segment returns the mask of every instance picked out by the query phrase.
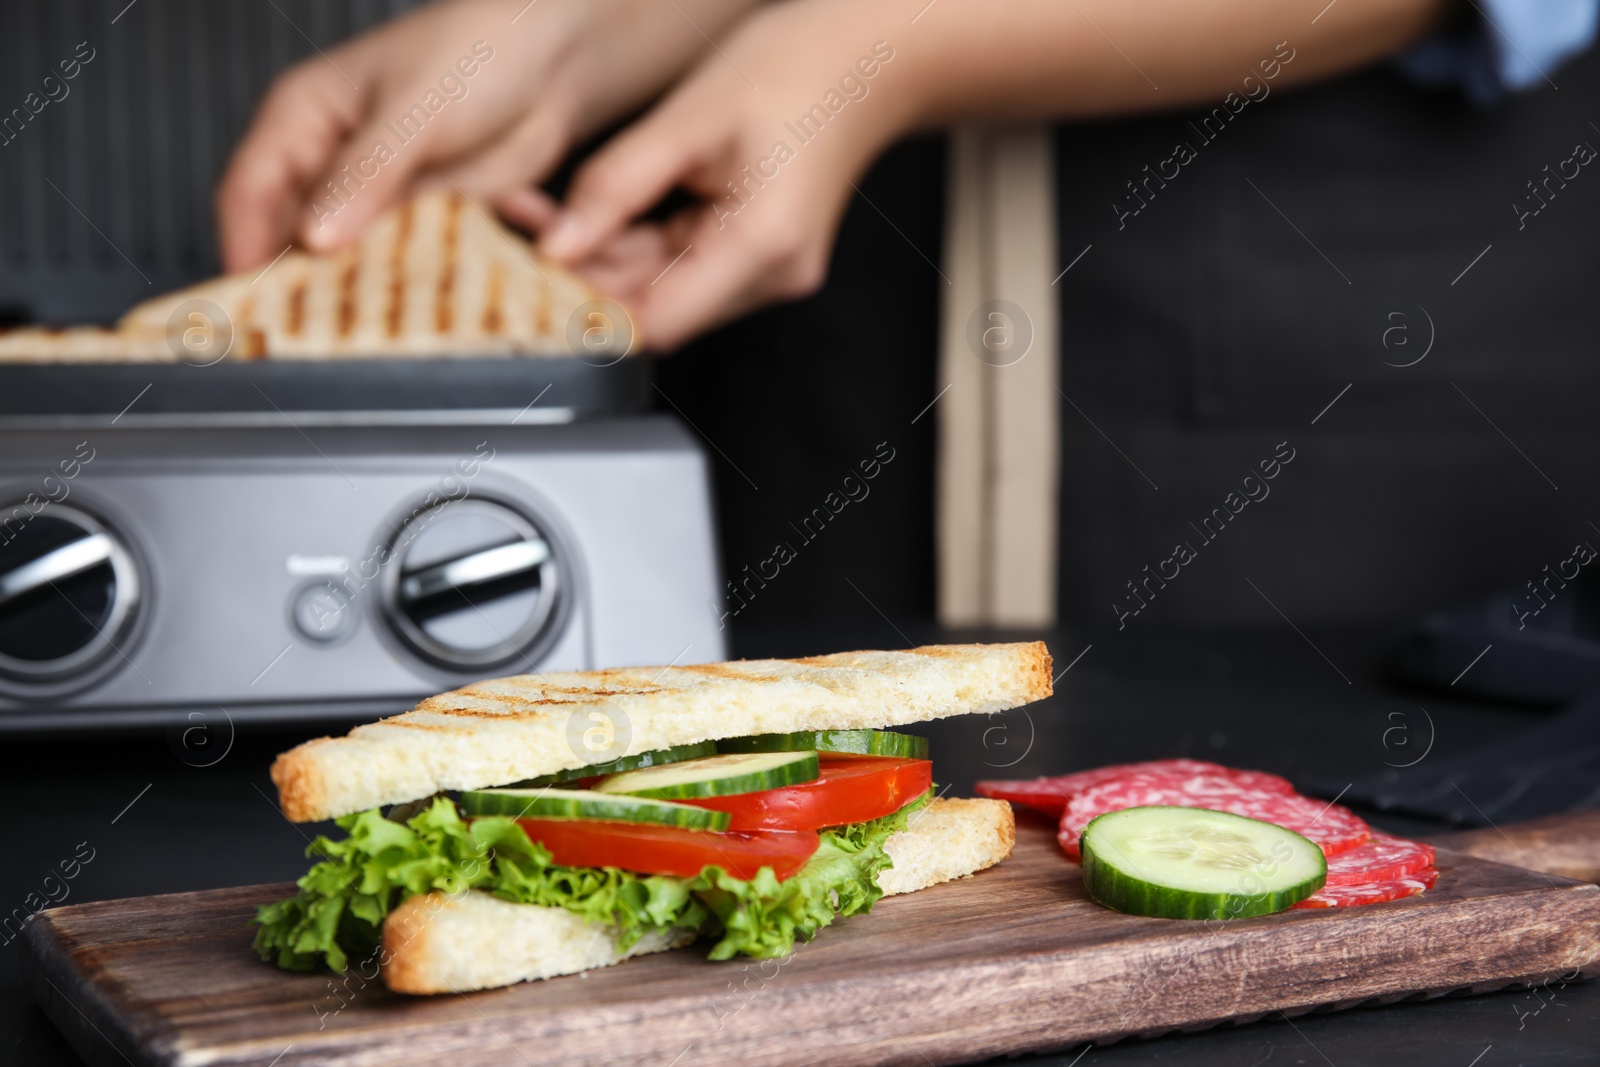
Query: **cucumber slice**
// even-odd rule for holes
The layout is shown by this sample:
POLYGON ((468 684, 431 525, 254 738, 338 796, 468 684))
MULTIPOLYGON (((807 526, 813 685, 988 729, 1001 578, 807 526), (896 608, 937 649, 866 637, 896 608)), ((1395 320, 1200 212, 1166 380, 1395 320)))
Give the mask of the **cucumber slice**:
POLYGON ((928 757, 929 744, 926 738, 894 731, 863 730, 833 730, 780 734, 767 734, 724 739, 716 742, 718 752, 739 753, 814 750, 821 752, 860 754, 890 757, 924 759, 928 757))
POLYGON ((726 830, 732 818, 728 813, 641 797, 601 794, 586 790, 497 788, 462 792, 459 802, 468 815, 502 815, 520 818, 600 820, 614 822, 637 823, 716 831, 726 830))
POLYGON ((750 793, 813 781, 819 777, 819 761, 816 751, 741 754, 722 754, 662 767, 637 770, 609 776, 594 785, 594 791, 666 799, 685 799, 750 793))
POLYGON ((716 754, 718 750, 715 742, 707 741, 625 756, 605 763, 590 764, 557 772, 553 774, 517 782, 502 788, 537 788, 585 778, 674 763, 716 754))
POLYGON ((1302 836, 1277 825, 1237 815, 1198 808, 1151 806, 1130 808, 1102 815, 1090 821, 1080 840, 1084 884, 1095 900, 1115 910, 1136 915, 1188 919, 1240 918, 1279 912, 1315 893, 1326 881, 1326 860, 1320 848, 1302 836))

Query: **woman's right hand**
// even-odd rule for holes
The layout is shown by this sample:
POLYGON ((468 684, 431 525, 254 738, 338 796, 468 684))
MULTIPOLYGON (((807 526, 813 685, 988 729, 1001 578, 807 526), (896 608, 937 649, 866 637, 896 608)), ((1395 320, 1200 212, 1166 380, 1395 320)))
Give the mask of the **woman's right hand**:
POLYGON ((314 250, 335 249, 353 239, 366 224, 420 185, 449 180, 465 193, 485 198, 519 224, 536 229, 553 215, 553 205, 532 186, 546 177, 574 144, 651 100, 693 62, 713 38, 756 0, 448 0, 411 13, 292 68, 273 84, 228 166, 215 198, 224 265, 232 273, 267 263, 294 240, 314 250))
POLYGON ((862 175, 885 146, 916 125, 931 82, 947 75, 921 73, 913 56, 900 58, 890 39, 903 31, 916 11, 856 0, 791 0, 751 14, 644 116, 619 133, 583 164, 554 223, 540 228, 543 250, 628 307, 643 347, 669 352, 698 334, 763 304, 807 295, 822 284, 840 222, 862 175), (686 203, 662 221, 651 210, 674 190, 688 194, 686 203))

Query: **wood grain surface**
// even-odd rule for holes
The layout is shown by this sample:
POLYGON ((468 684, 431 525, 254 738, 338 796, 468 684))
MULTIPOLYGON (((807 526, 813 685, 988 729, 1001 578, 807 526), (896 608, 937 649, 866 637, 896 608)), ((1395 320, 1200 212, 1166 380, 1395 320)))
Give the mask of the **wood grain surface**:
POLYGON ((1077 867, 1062 859, 1047 822, 1027 820, 1009 862, 975 877, 880 903, 873 913, 832 926, 785 961, 710 963, 694 948, 642 958, 605 970, 476 994, 415 998, 392 994, 374 980, 283 973, 254 957, 246 924, 256 907, 292 887, 263 886, 76 905, 40 913, 27 927, 24 978, 50 1016, 91 1064, 274 1065, 582 1065, 735 1062, 745 1065, 947 1064, 1256 1018, 1600 974, 1600 887, 1441 851, 1439 884, 1423 896, 1368 908, 1306 911, 1213 924, 1123 916, 1092 903, 1083 891, 1077 867))
POLYGON ((1600 882, 1600 811, 1586 811, 1560 814, 1512 825, 1438 835, 1430 839, 1436 845, 1502 863, 1589 882, 1600 882))

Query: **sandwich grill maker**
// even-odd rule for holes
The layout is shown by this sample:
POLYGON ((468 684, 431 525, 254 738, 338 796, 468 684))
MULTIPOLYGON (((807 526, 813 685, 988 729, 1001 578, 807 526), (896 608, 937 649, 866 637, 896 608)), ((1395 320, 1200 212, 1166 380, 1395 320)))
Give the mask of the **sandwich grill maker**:
MULTIPOLYGON (((630 358, 606 366, 574 358, 450 358, 120 364, 0 364, 0 731, 169 726, 179 757, 199 764, 221 756, 219 734, 238 722, 370 718, 403 710, 424 696, 486 677, 524 672, 723 659, 726 650, 712 602, 719 587, 706 452, 678 420, 651 412, 651 364, 630 358)), ((414 4, 392 0, 143 0, 130 6, 59 0, 4 5, 0 30, 0 325, 106 323, 143 298, 216 274, 209 193, 262 88, 287 64, 414 4), (94 52, 67 80, 57 62, 94 52)))

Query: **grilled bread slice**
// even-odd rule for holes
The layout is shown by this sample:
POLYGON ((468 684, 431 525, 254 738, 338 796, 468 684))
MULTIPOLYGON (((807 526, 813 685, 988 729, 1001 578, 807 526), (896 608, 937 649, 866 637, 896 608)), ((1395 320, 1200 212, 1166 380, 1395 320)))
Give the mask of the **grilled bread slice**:
POLYGON ((905 894, 966 876, 994 865, 1009 856, 1015 844, 1015 818, 1009 802, 978 798, 941 798, 909 816, 906 830, 891 836, 883 845, 894 865, 880 874, 877 882, 887 895, 905 894))
POLYGON ((698 936, 692 928, 647 933, 627 949, 621 947, 621 929, 586 919, 561 907, 509 902, 476 889, 455 896, 436 892, 409 898, 384 920, 381 961, 384 984, 398 992, 421 994, 470 991, 577 973, 619 963, 628 958, 687 946, 698 936))
MULTIPOLYGON (((511 903, 476 890, 455 897, 434 893, 410 898, 388 917, 383 930, 382 977, 389 988, 399 992, 424 994, 478 990, 584 971, 617 963, 630 957, 680 947, 695 939, 691 930, 648 935, 625 951, 619 947, 619 931, 557 907, 511 903)), ((890 837, 884 846, 894 865, 880 874, 878 883, 887 896, 906 893, 985 870, 1009 856, 1016 838, 1011 806, 1004 801, 939 799, 911 816, 906 829, 890 837)))
POLYGON ((163 333, 154 334, 118 331, 87 327, 76 327, 62 330, 27 328, 0 332, 0 363, 130 363, 173 362, 176 358, 163 333))
POLYGON ((970 713, 1001 711, 1047 697, 1052 691, 1051 658, 1043 642, 1009 644, 927 646, 899 652, 865 651, 789 660, 755 660, 690 666, 526 675, 486 681, 424 700, 413 711, 353 729, 347 737, 314 739, 279 756, 271 769, 283 812, 291 821, 315 821, 452 790, 496 786, 586 765, 583 735, 589 729, 609 730, 616 746, 606 758, 729 737, 802 730, 876 728, 970 713))
POLYGON ((114 330, 26 330, 0 335, 0 361, 61 362, 175 361, 184 348, 169 341, 169 318, 188 301, 205 300, 221 308, 233 333, 228 359, 311 359, 436 356, 569 356, 568 322, 581 306, 599 295, 575 276, 544 259, 527 240, 500 224, 485 208, 450 191, 423 193, 376 219, 353 244, 336 253, 318 256, 293 249, 263 270, 225 276, 144 302, 125 315, 114 330))

